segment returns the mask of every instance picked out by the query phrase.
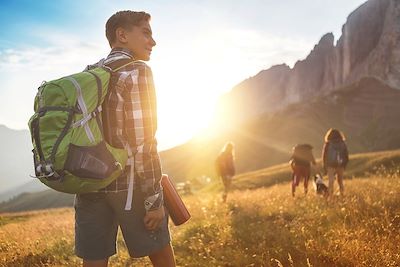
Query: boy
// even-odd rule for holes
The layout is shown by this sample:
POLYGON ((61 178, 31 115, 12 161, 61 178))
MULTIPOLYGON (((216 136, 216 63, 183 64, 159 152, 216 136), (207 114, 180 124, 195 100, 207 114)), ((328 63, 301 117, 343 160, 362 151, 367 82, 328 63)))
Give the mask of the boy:
POLYGON ((168 219, 164 209, 162 188, 160 182, 162 174, 155 136, 157 126, 156 99, 151 69, 143 61, 149 61, 152 49, 156 44, 152 36, 152 31, 149 23, 150 15, 144 12, 126 11, 120 11, 111 16, 106 24, 106 36, 112 50, 106 59, 100 63, 113 69, 117 66, 126 65, 111 76, 109 92, 104 102, 102 118, 104 134, 107 141, 115 147, 125 148, 131 156, 124 173, 111 184, 98 192, 77 195, 75 202, 75 250, 77 255, 83 259, 83 266, 107 266, 109 257, 116 253, 116 238, 119 225, 121 229, 130 257, 138 257, 149 256, 154 266, 175 266, 175 262, 168 227, 168 219))

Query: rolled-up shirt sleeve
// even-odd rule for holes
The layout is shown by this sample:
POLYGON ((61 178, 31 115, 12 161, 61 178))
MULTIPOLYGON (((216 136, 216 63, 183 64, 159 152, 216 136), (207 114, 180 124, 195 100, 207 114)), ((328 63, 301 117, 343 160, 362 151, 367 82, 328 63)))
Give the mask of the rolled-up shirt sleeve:
POLYGON ((125 134, 129 145, 134 154, 135 175, 136 183, 140 188, 145 197, 144 204, 146 210, 152 210, 157 209, 163 205, 163 194, 160 182, 162 173, 160 158, 157 149, 157 141, 155 137, 157 126, 157 108, 155 88, 151 69, 144 62, 135 62, 136 69, 128 75, 125 80, 125 89, 122 97, 124 98, 124 116, 125 134))

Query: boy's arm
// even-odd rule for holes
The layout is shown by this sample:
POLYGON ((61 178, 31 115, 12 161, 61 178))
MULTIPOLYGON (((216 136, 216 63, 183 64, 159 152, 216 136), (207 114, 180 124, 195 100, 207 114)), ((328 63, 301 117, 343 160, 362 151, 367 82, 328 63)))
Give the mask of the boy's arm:
POLYGON ((141 62, 136 62, 134 66, 138 67, 128 75, 125 80, 125 88, 123 96, 125 100, 124 109, 125 129, 129 145, 133 151, 135 162, 135 173, 140 189, 144 195, 144 204, 146 211, 159 209, 163 204, 163 192, 160 182, 162 175, 161 165, 159 155, 157 149, 157 142, 155 136, 157 128, 157 116, 156 97, 153 79, 151 69, 145 64, 141 62))

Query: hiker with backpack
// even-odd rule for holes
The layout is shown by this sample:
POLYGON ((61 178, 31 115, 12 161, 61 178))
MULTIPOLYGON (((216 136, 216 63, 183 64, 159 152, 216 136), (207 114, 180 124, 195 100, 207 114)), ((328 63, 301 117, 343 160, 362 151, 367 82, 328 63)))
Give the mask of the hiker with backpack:
POLYGON ((143 62, 149 60, 152 49, 156 44, 153 38, 150 23, 150 15, 144 12, 126 11, 119 11, 110 17, 106 24, 106 36, 111 47, 111 51, 107 58, 94 65, 107 67, 112 71, 109 90, 102 106, 102 122, 105 139, 112 146, 127 151, 128 155, 127 166, 119 177, 110 184, 97 192, 77 194, 75 201, 75 253, 83 259, 83 266, 107 266, 109 257, 116 253, 116 243, 118 227, 120 227, 130 256, 134 258, 148 256, 154 266, 176 266, 168 227, 168 218, 164 208, 163 191, 160 182, 162 176, 160 159, 157 150, 157 143, 155 136, 157 126, 156 97, 151 68, 143 62))
POLYGON ((322 152, 323 167, 328 176, 329 183, 328 185, 329 195, 332 196, 333 194, 333 188, 334 184, 335 176, 339 185, 340 193, 342 196, 344 192, 343 178, 344 172, 349 160, 347 147, 345 143, 345 138, 342 132, 336 129, 331 128, 327 132, 324 139, 325 141, 322 152))
POLYGON ((150 15, 144 12, 120 11, 111 16, 106 23, 106 34, 111 50, 107 58, 87 67, 84 71, 47 82, 43 82, 39 87, 34 103, 35 114, 29 119, 29 127, 32 139, 35 177, 48 186, 58 191, 75 194, 75 254, 83 260, 83 266, 107 266, 109 257, 116 253, 117 232, 120 228, 130 256, 134 258, 148 256, 154 266, 176 266, 168 226, 168 217, 164 208, 163 180, 155 135, 157 127, 156 96, 151 69, 143 62, 149 60, 152 49, 156 44, 152 36, 152 31, 149 23, 150 15))
POLYGON ((308 190, 308 184, 311 173, 311 166, 316 166, 316 162, 312 152, 313 147, 309 144, 298 144, 293 147, 292 154, 291 158, 289 162, 292 170, 292 195, 294 198, 296 188, 299 184, 302 179, 304 182, 304 194, 307 194, 308 190))
POLYGON ((221 177, 222 182, 224 187, 224 191, 222 197, 222 201, 226 203, 227 196, 231 186, 233 176, 235 175, 235 165, 234 161, 235 157, 234 148, 234 144, 231 142, 227 142, 229 143, 226 143, 216 159, 216 171, 218 176, 221 177))

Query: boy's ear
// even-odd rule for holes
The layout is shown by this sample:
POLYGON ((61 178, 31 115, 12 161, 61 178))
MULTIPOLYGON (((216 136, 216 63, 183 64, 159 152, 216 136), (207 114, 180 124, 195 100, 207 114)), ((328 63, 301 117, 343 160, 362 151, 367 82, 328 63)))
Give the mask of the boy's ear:
POLYGON ((120 27, 119 26, 116 30, 116 41, 120 43, 124 43, 123 44, 127 42, 127 38, 126 31, 124 28, 120 27))

